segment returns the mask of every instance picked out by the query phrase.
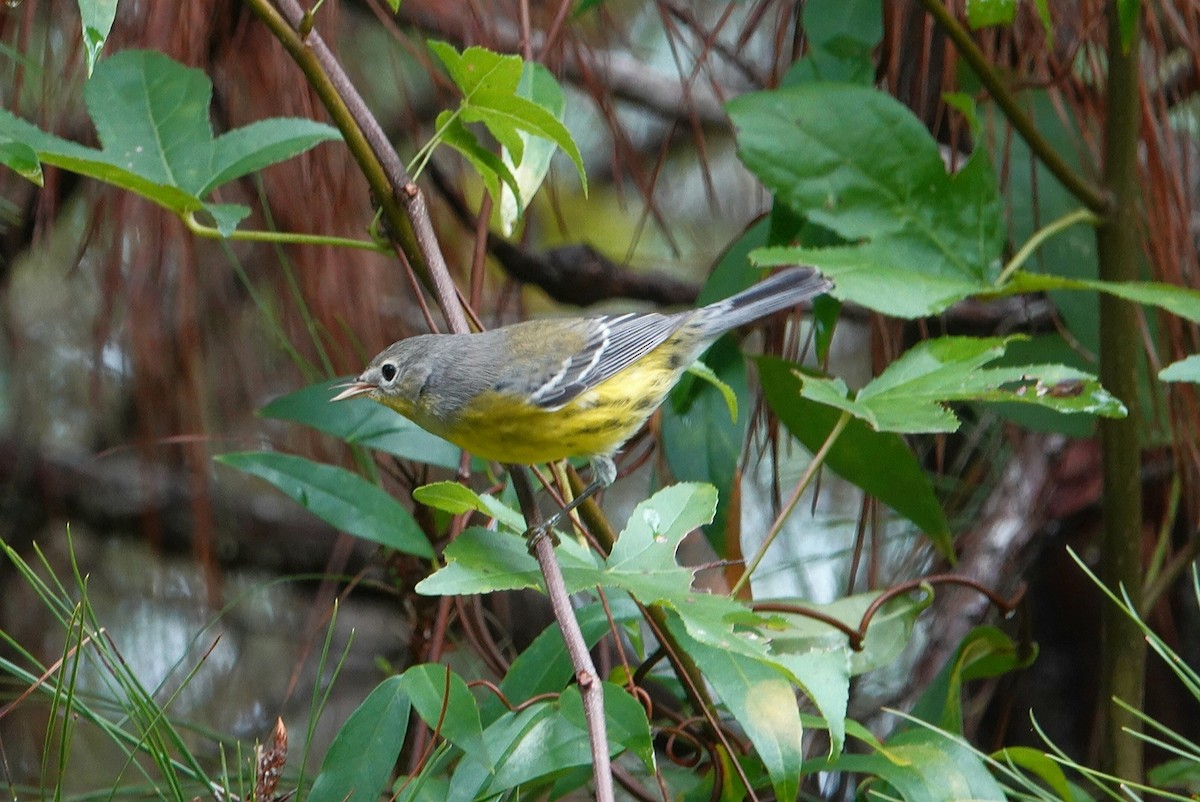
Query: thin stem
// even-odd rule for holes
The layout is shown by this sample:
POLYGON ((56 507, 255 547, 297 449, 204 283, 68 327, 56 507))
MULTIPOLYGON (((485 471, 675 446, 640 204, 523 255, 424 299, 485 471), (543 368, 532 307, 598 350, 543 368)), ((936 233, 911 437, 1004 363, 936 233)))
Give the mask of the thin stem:
MULTIPOLYGON (((554 541, 546 532, 532 538, 531 548, 542 572, 555 617, 568 651, 582 699, 592 753, 595 784, 595 797, 598 802, 614 802, 614 786, 607 738, 603 699, 603 686, 576 618, 554 550, 554 541)), ((521 466, 508 466, 509 474, 527 524, 533 531, 541 527, 542 523, 528 470, 521 466)))
POLYGON ((761 562, 767 551, 781 531, 785 521, 798 502, 801 496, 815 478, 817 471, 824 462, 829 452, 851 419, 851 413, 845 410, 836 422, 820 448, 810 462, 784 507, 773 524, 771 529, 731 591, 732 596, 737 597, 761 562))
MULTIPOLYGON (((1143 598, 1143 516, 1140 441, 1138 311, 1133 303, 1102 292, 1099 300, 1100 376, 1103 386, 1124 403, 1130 414, 1124 419, 1103 419, 1100 424, 1104 485, 1102 508, 1101 575, 1107 587, 1117 593, 1122 587, 1132 600, 1143 598)), ((1103 182, 1114 203, 1105 223, 1096 230, 1100 280, 1112 282, 1137 281, 1141 256, 1138 155, 1141 115, 1139 56, 1141 33, 1138 19, 1128 51, 1123 46, 1117 0, 1108 0, 1108 20, 1106 116, 1104 123, 1103 182)), ((1140 730, 1142 723, 1111 700, 1118 699, 1140 708, 1145 694, 1145 644, 1142 631, 1124 612, 1109 604, 1100 609, 1101 655, 1099 670, 1102 693, 1101 767, 1134 783, 1143 780, 1142 746, 1127 737, 1124 729, 1140 730)))
POLYGON ((301 69, 334 123, 342 133, 347 146, 363 173, 387 220, 389 235, 395 238, 426 285, 432 288, 451 330, 457 333, 466 333, 469 329, 437 240, 423 195, 412 181, 383 130, 337 60, 316 30, 306 30, 303 36, 298 31, 306 18, 297 0, 278 0, 279 10, 268 0, 248 0, 248 4, 281 43, 301 69))
POLYGON ((1086 179, 1071 167, 1038 130, 1035 123, 1003 81, 999 73, 957 19, 940 0, 918 0, 921 4, 943 29, 954 44, 959 54, 970 66, 1013 127, 1033 152, 1071 193, 1090 210, 1098 214, 1107 214, 1110 210, 1111 200, 1107 192, 1086 179))
POLYGON ((1058 233, 1078 223, 1086 223, 1093 226, 1099 226, 1104 220, 1089 209, 1077 209, 1048 224, 1035 232, 1021 247, 1005 266, 996 282, 996 286, 1003 286, 1012 276, 1046 240, 1058 233))
POLYGON ((362 240, 329 235, 295 233, 260 230, 235 230, 227 234, 222 233, 219 229, 205 225, 197 219, 194 212, 188 212, 179 216, 190 232, 198 236, 213 239, 259 242, 282 244, 330 246, 352 248, 390 254, 391 250, 388 246, 368 240, 362 240))

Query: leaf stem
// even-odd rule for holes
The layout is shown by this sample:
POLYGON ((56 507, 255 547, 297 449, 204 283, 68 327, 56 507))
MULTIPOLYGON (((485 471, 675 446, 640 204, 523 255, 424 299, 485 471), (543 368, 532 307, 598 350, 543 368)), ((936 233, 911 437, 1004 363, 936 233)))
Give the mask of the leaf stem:
POLYGON ((996 282, 996 287, 1001 287, 1009 281, 1012 276, 1047 239, 1077 223, 1086 223, 1093 226, 1097 226, 1103 223, 1103 219, 1089 209, 1083 208, 1071 212, 1048 224, 1035 232, 1021 247, 1003 269, 996 282))
POLYGON ((731 590, 731 595, 737 597, 761 562, 765 554, 781 531, 784 523, 798 502, 801 496, 815 478, 817 471, 824 462, 833 446, 849 422, 852 416, 849 411, 843 411, 820 448, 813 457, 785 505, 773 524, 769 532, 742 574, 731 590))
POLYGON ((1098 214, 1108 214, 1113 201, 1104 189, 1089 181, 1071 167, 1063 157, 1038 130, 1032 118, 1019 103, 1015 94, 1004 84, 999 73, 989 61, 967 31, 941 0, 919 0, 920 3, 943 29, 954 44, 958 52, 973 70, 1007 119, 1033 152, 1070 192, 1089 209, 1098 214))
POLYGON ((227 235, 222 233, 216 228, 201 223, 196 217, 194 212, 187 212, 179 216, 190 232, 198 236, 213 239, 260 242, 283 244, 318 245, 353 248, 382 253, 392 253, 390 248, 373 241, 341 237, 330 235, 294 233, 260 230, 234 230, 227 235))

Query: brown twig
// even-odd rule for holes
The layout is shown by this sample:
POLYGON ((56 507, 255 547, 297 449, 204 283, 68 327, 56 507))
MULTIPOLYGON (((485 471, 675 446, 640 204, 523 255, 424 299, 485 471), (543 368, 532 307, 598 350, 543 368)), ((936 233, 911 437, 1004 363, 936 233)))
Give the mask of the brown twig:
MULTIPOLYGON (((540 567, 554 614, 568 650, 580 690, 591 746, 595 783, 595 797, 598 802, 613 802, 615 797, 607 737, 603 698, 603 686, 572 608, 560 567, 555 556, 553 539, 544 532, 531 538, 531 550, 540 567)), ((542 523, 528 470, 522 466, 508 466, 509 474, 527 525, 535 531, 542 523)))

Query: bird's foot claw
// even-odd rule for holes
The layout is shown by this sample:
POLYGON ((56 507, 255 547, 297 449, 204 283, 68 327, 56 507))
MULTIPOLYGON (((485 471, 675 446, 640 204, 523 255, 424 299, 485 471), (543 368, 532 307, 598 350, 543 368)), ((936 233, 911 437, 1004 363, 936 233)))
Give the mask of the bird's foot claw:
POLYGON ((558 536, 554 529, 549 524, 542 524, 537 526, 531 527, 525 531, 524 535, 530 555, 535 554, 537 545, 545 538, 549 538, 555 547, 559 544, 558 536))

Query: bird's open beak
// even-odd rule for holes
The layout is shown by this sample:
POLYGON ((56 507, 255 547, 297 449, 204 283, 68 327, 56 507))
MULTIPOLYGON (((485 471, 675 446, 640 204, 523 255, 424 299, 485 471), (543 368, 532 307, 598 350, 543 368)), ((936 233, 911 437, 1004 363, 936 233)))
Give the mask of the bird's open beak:
POLYGON ((332 398, 331 402, 339 401, 359 396, 368 393, 374 389, 374 385, 355 379, 335 386, 335 390, 341 388, 341 392, 332 398))

